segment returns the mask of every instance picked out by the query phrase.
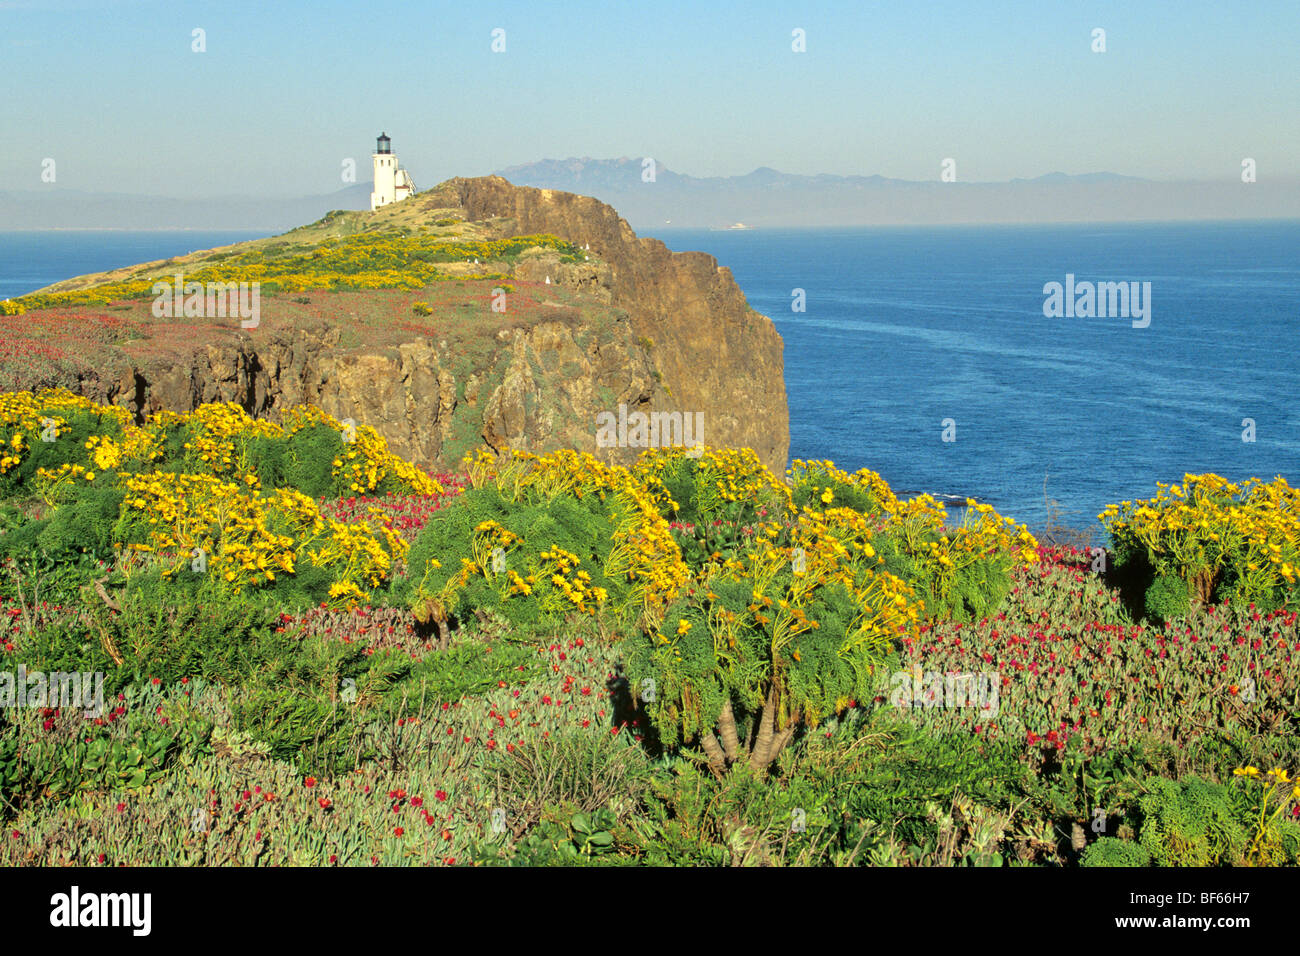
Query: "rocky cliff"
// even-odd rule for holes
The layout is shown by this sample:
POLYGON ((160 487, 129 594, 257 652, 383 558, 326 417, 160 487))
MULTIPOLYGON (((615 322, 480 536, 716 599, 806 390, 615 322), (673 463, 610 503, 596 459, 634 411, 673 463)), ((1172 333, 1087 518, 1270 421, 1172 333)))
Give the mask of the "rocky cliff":
MULTIPOLYGON (((162 408, 187 409, 206 401, 234 401, 255 414, 273 417, 291 404, 314 402, 335 416, 375 426, 398 453, 436 468, 454 467, 467 449, 479 444, 542 451, 568 446, 624 462, 636 456, 638 448, 598 449, 596 415, 607 411, 696 413, 706 445, 754 448, 769 468, 784 470, 789 439, 781 340, 770 320, 750 309, 730 273, 704 252, 673 253, 657 240, 637 237, 612 208, 590 197, 514 186, 499 177, 454 180, 377 213, 343 213, 252 247, 310 259, 312 244, 351 234, 433 234, 471 242, 550 233, 581 248, 581 258, 535 247, 501 262, 459 262, 446 266, 449 279, 419 291, 381 290, 264 295, 258 328, 247 330, 227 321, 155 319, 144 306, 113 305, 58 312, 59 322, 95 326, 93 355, 57 361, 51 371, 0 367, 5 386, 57 383, 144 414, 162 408), (412 320, 413 299, 430 301, 428 316, 412 320), (508 291, 504 314, 490 308, 503 285, 508 291)), ((52 286, 83 289, 102 281, 194 271, 243 247, 231 248, 52 286)), ((32 327, 47 327, 50 313, 21 316, 32 327)))
POLYGON ((439 191, 454 197, 468 219, 485 222, 499 235, 552 232, 590 249, 610 265, 612 303, 626 310, 637 335, 653 342, 653 361, 671 395, 670 409, 705 412, 706 443, 754 448, 769 467, 784 472, 789 444, 788 412, 783 376, 783 343, 770 319, 751 310, 730 272, 705 252, 672 252, 659 240, 638 237, 611 207, 595 199, 570 193, 513 186, 500 177, 449 180, 439 191))

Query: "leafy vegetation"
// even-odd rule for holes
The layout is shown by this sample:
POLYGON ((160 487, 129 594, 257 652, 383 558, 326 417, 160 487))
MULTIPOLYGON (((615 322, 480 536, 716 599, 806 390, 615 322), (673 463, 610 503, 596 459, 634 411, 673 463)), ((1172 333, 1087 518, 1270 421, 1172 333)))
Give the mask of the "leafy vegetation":
MULTIPOLYGON (((575 245, 552 235, 533 235, 494 240, 467 240, 423 234, 411 236, 392 232, 372 232, 337 238, 327 238, 309 248, 287 243, 214 256, 182 276, 184 283, 259 283, 262 292, 298 293, 311 290, 420 289, 436 281, 454 281, 459 277, 437 266, 467 260, 510 263, 528 248, 556 250, 564 262, 580 262, 580 254, 575 245)), ((30 310, 107 304, 116 301, 151 296, 157 281, 164 281, 170 294, 172 279, 165 271, 143 277, 122 279, 71 291, 34 293, 0 304, 0 315, 18 315, 30 310)))
POLYGON ((1153 500, 1108 510, 1114 549, 1108 574, 1078 550, 1040 547, 1028 531, 978 503, 948 510, 926 496, 901 501, 877 474, 806 461, 775 477, 749 451, 660 449, 624 469, 575 452, 470 456, 464 476, 431 476, 394 457, 374 431, 303 407, 273 425, 225 405, 135 422, 124 412, 61 392, 0 394, 0 863, 7 865, 718 865, 1187 866, 1294 865, 1300 861, 1300 686, 1293 658, 1300 645, 1292 585, 1294 497, 1280 480, 1235 487, 1198 475, 1153 500))

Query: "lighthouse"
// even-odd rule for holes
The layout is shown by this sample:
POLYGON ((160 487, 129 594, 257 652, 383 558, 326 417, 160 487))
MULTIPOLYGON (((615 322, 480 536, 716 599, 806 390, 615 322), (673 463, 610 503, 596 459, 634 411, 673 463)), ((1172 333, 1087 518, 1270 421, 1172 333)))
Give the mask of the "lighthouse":
POLYGON ((371 204, 372 211, 407 198, 415 192, 413 181, 405 169, 399 166, 397 160, 391 149, 391 139, 382 132, 377 139, 376 149, 373 155, 373 164, 374 174, 371 204))

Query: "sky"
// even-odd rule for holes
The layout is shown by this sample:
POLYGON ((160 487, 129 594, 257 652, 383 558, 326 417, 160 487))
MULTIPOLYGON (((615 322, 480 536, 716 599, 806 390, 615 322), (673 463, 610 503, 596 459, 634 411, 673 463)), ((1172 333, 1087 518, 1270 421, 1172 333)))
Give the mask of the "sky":
POLYGON ((367 182, 375 136, 383 130, 420 189, 456 175, 476 175, 545 158, 648 156, 669 169, 695 176, 741 175, 763 165, 789 172, 937 179, 947 157, 965 182, 1105 171, 1160 180, 1233 180, 1250 156, 1260 178, 1300 179, 1300 3, 1293 0, 1236 5, 1213 2, 925 2, 594 2, 334 2, 142 0, 0 0, 0 190, 66 189, 193 197, 312 195, 343 188, 346 159, 367 182), (56 183, 41 182, 46 159, 55 160, 56 183), (1105 53, 1093 52, 1095 28, 1105 29, 1105 53), (795 29, 805 31, 806 52, 792 50, 795 29), (491 50, 496 29, 504 30, 504 53, 491 50), (195 29, 204 30, 205 52, 193 51, 195 29))

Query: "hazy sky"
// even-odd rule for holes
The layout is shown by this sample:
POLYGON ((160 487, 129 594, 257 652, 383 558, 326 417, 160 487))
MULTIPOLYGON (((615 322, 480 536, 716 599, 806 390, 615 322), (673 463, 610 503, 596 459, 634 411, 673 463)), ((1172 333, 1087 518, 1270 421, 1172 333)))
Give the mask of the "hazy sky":
POLYGON ((0 0, 0 190, 41 190, 41 160, 56 160, 57 188, 171 195, 311 195, 342 187, 342 160, 355 157, 360 181, 368 181, 374 137, 384 129, 419 186, 544 158, 650 156, 673 170, 698 176, 742 174, 764 165, 795 173, 879 174, 908 179, 937 179, 943 158, 954 157, 961 181, 1103 171, 1161 179, 1236 179, 1244 156, 1257 160, 1259 179, 1300 177, 1300 1, 1241 4, 1214 2, 844 2, 517 2, 242 2, 0 0), (806 30, 807 53, 791 51, 793 29, 806 30), (193 29, 206 30, 206 53, 191 51, 193 29), (505 53, 491 52, 493 28, 505 29, 505 53), (1106 53, 1091 51, 1096 27, 1105 29, 1106 53))

